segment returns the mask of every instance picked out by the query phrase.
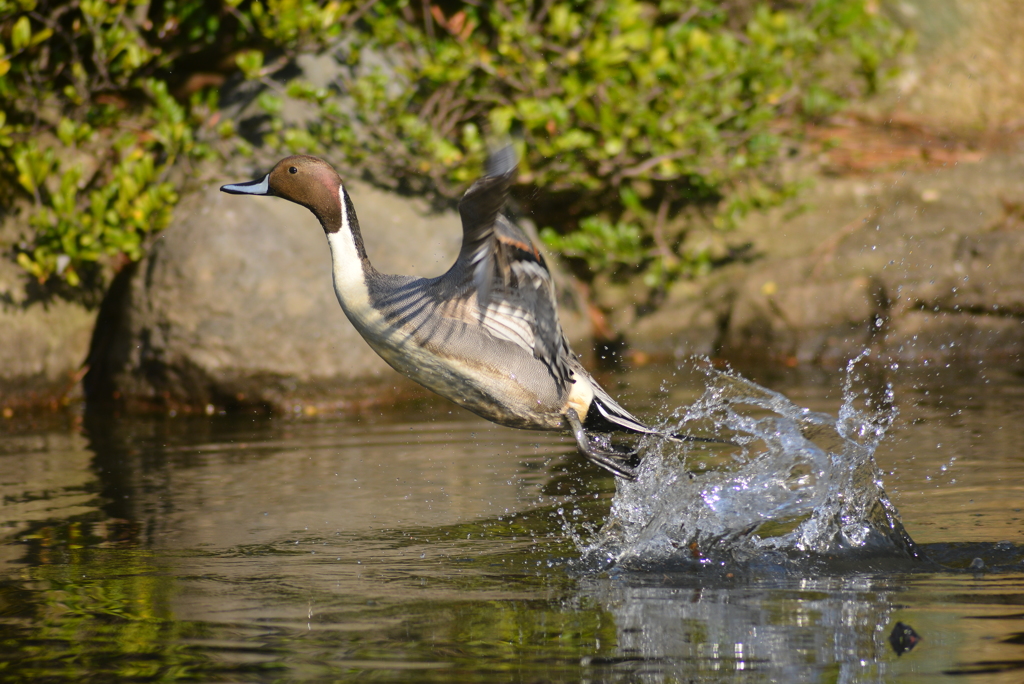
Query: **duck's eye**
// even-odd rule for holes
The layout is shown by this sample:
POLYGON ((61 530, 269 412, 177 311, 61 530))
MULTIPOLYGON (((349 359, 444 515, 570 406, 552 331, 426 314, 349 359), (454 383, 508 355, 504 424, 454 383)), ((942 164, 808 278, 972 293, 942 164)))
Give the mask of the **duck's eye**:
POLYGON ((298 173, 297 172, 297 168, 293 166, 289 168, 289 173, 294 174, 298 173))

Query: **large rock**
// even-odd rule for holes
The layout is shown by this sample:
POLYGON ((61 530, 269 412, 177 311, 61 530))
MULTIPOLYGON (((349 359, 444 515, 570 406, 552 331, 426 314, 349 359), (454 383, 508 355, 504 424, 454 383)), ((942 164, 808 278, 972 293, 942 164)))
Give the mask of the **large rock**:
POLYGON ((898 77, 883 97, 865 106, 888 119, 907 120, 947 130, 952 128, 968 134, 999 129, 1018 129, 1024 102, 1024 17, 1019 0, 892 0, 884 4, 886 11, 900 24, 914 32, 916 49, 905 58, 898 77))
MULTIPOLYGON (((47 300, 41 296, 34 296, 28 275, 12 261, 0 258, 0 415, 10 417, 24 410, 58 406, 65 403, 69 394, 76 391, 86 357, 97 312, 82 305, 58 299, 47 300)), ((6 247, 21 230, 10 218, 0 233, 0 246, 6 247)))
MULTIPOLYGON (((185 409, 200 407, 264 406, 275 410, 318 409, 371 399, 380 400, 412 389, 367 346, 341 311, 332 288, 330 253, 321 226, 306 209, 276 198, 231 196, 218 191, 217 182, 182 200, 172 225, 158 239, 146 258, 116 282, 101 316, 86 389, 91 400, 116 399, 132 408, 185 409)), ((433 277, 444 272, 454 260, 461 243, 461 224, 456 211, 432 212, 426 202, 385 192, 357 181, 348 181, 371 261, 382 271, 433 277)), ((561 307, 567 330, 578 338, 585 327, 571 292, 561 307)))
POLYGON ((917 48, 903 59, 901 74, 879 96, 854 108, 872 120, 897 122, 889 138, 838 126, 828 131, 833 142, 850 146, 841 159, 826 164, 845 172, 882 169, 867 176, 816 179, 818 188, 797 199, 807 210, 793 218, 794 204, 762 216, 752 216, 730 240, 737 245, 751 242, 756 259, 724 267, 708 276, 674 286, 661 310, 640 318, 625 331, 629 342, 642 351, 681 354, 696 353, 829 363, 870 347, 902 359, 1019 356, 1024 350, 1024 276, 1020 268, 1024 235, 1024 161, 1020 157, 1020 113, 1024 104, 1024 17, 1017 0, 902 0, 881 4, 882 9, 917 36, 917 48), (965 141, 1004 152, 984 159, 984 150, 966 149, 965 141), (915 165, 917 170, 891 171, 897 165, 915 165))
POLYGON ((0 410, 6 418, 18 410, 44 407, 55 408, 66 403, 68 396, 75 393, 83 369, 97 312, 67 301, 55 301, 48 304, 36 302, 26 306, 6 304, 0 305, 0 410))
POLYGON ((788 362, 833 363, 869 347, 905 360, 969 358, 1024 354, 1024 156, 996 155, 977 163, 925 171, 880 174, 871 178, 822 179, 811 193, 800 198, 806 210, 792 218, 792 206, 750 218, 731 239, 753 244, 754 261, 729 265, 703 278, 675 285, 661 310, 638 320, 626 333, 629 344, 648 353, 698 354, 766 358, 788 362))
POLYGON ((885 282, 894 299, 884 337, 885 344, 898 358, 913 359, 926 349, 928 355, 944 359, 986 356, 1019 357, 1024 348, 1024 231, 1014 230, 933 238, 919 243, 911 256, 920 256, 902 270, 885 273, 885 282))

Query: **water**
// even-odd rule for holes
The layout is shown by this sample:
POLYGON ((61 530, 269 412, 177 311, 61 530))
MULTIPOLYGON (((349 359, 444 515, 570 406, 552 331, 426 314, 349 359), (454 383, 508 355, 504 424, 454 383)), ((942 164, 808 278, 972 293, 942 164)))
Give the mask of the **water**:
POLYGON ((349 418, 222 416, 133 420, 96 416, 39 425, 14 417, 0 443, 0 525, 0 667, 3 681, 118 681, 329 682, 365 679, 388 681, 863 682, 1020 682, 1024 677, 1024 460, 1020 454, 1024 380, 995 364, 974 370, 876 368, 864 359, 852 372, 755 374, 765 391, 740 378, 703 370, 650 367, 603 379, 628 406, 684 430, 719 430, 739 446, 647 445, 653 451, 638 482, 620 486, 576 455, 565 437, 497 428, 433 399, 349 418), (922 636, 916 648, 897 656, 887 638, 898 621, 922 636))
POLYGON ((868 393, 863 408, 858 408, 859 393, 852 386, 861 376, 856 364, 869 361, 866 354, 848 363, 838 417, 808 410, 732 371, 718 371, 703 363, 707 388, 702 396, 684 410, 678 408, 666 429, 683 434, 691 424, 710 426, 731 448, 716 450, 703 443, 679 444, 662 440, 648 448, 637 482, 623 484, 600 535, 586 547, 586 554, 611 565, 636 568, 662 565, 677 569, 682 565, 718 566, 794 562, 799 565, 814 560, 848 558, 860 565, 870 555, 902 560, 920 557, 880 481, 873 454, 896 416, 891 385, 886 385, 880 402, 868 393))

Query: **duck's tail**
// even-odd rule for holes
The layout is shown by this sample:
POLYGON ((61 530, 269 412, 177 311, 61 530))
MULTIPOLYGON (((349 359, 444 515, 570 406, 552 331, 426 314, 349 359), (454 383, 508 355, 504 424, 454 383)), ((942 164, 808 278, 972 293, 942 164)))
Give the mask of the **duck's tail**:
POLYGON ((694 442, 728 444, 733 444, 733 442, 714 438, 702 437, 660 430, 646 425, 626 410, 601 388, 594 383, 595 396, 583 425, 585 429, 595 432, 611 432, 615 431, 656 436, 680 442, 694 442))

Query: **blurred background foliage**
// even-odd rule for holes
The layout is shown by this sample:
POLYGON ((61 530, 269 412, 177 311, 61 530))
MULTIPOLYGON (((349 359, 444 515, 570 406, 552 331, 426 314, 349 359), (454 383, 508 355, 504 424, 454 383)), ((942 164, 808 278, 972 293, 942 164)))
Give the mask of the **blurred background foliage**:
POLYGON ((179 194, 202 160, 255 152, 262 163, 284 152, 311 152, 386 186, 455 199, 481 170, 488 139, 510 136, 520 149, 521 173, 516 197, 521 209, 535 220, 547 245, 568 258, 578 276, 641 280, 651 294, 676 279, 713 266, 715 256, 684 241, 696 215, 724 230, 749 210, 774 205, 795 190, 778 176, 779 160, 797 144, 802 123, 827 117, 849 102, 874 92, 909 39, 880 12, 877 0, 620 0, 604 2, 534 1, 328 0, 0 0, 0 206, 27 213, 27 229, 10 248, 10 256, 52 292, 88 303, 98 302, 112 273, 143 255, 148 237, 168 225, 179 194), (263 122, 255 131, 239 131, 235 118, 220 111, 227 90, 254 87, 263 122), (296 75, 295 59, 304 54, 328 55, 337 67, 329 83, 317 85, 296 75), (301 122, 284 115, 294 102, 307 108, 301 122))

